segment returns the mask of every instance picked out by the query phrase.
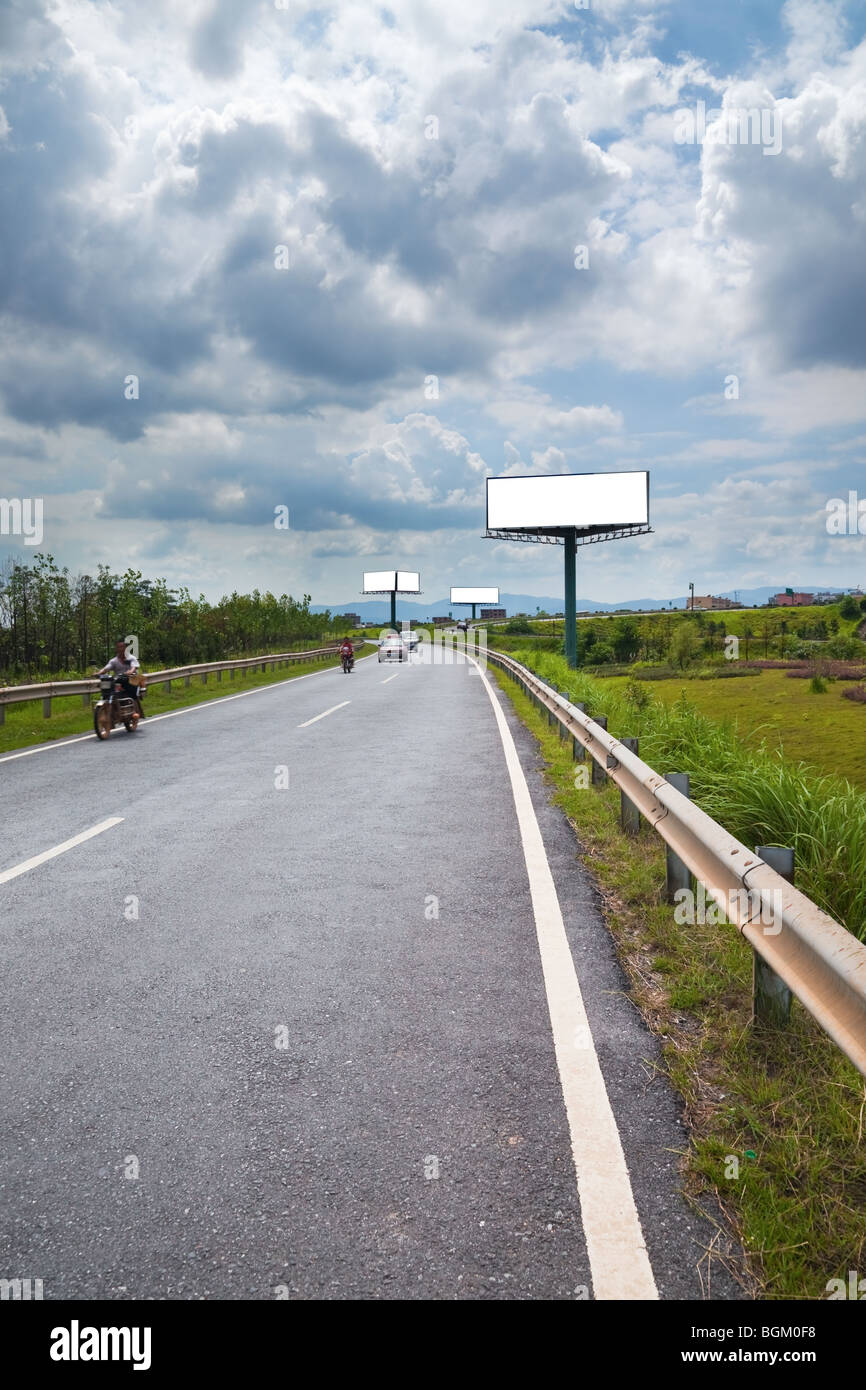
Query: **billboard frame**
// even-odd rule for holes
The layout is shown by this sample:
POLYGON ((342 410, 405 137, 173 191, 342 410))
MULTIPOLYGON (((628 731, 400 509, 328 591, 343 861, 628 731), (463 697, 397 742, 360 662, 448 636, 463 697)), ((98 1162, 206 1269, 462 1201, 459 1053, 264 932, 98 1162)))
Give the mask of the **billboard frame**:
MULTIPOLYGON (((395 568, 392 572, 394 576, 394 587, 385 589, 362 589, 361 594, 366 595, 374 594, 379 595, 390 595, 391 604, 390 625, 393 630, 397 631, 396 608, 396 598, 398 593, 406 593, 420 596, 423 592, 421 588, 421 576, 419 571, 400 570, 395 568), (418 574, 418 589, 397 589, 398 577, 401 573, 406 574, 418 574)), ((377 573, 375 570, 364 573, 377 573)), ((378 573, 386 573, 386 571, 379 571, 378 573)))
MULTIPOLYGON (((485 518, 486 536, 490 538, 525 538, 529 540, 554 536, 563 537, 573 530, 578 537, 600 536, 607 539, 614 531, 622 535, 633 534, 637 530, 646 534, 649 527, 650 475, 647 469, 618 469, 601 473, 597 472, 514 475, 488 475, 485 481, 485 518), (539 527, 499 527, 491 528, 487 525, 489 514, 489 486, 491 481, 508 481, 512 476, 524 479, 547 479, 571 477, 613 477, 637 474, 644 474, 646 478, 647 521, 638 523, 618 523, 596 524, 587 527, 546 525, 539 527)), ((580 543, 589 543, 585 540, 580 543)))
POLYGON ((531 543, 557 544, 564 546, 565 634, 565 653, 568 667, 577 669, 576 584, 576 551, 579 546, 653 533, 653 528, 649 525, 650 471, 646 469, 620 469, 599 473, 576 473, 512 475, 522 477, 600 477, 642 473, 646 474, 647 504, 647 523, 596 525, 587 526, 501 527, 491 529, 486 525, 489 512, 489 484, 492 478, 487 476, 485 488, 485 530, 483 538, 531 543))
POLYGON ((451 585, 449 603, 451 607, 456 606, 472 606, 472 621, 476 621, 476 609, 479 604, 486 603, 498 606, 500 601, 500 591, 499 586, 489 585, 451 585), (496 599, 456 600, 452 597, 455 587, 458 591, 462 589, 473 590, 486 589, 496 592, 496 599))

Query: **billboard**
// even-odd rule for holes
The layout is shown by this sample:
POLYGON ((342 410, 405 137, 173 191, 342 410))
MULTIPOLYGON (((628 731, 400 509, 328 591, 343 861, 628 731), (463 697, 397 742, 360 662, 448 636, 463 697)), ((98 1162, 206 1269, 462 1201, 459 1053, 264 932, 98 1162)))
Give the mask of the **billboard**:
POLYGON ((466 604, 484 604, 499 605, 499 587, 456 587, 452 586, 450 592, 450 602, 455 605, 466 604))
POLYGON ((372 592, 393 591, 395 587, 395 571, 388 571, 364 572, 363 592, 372 592))
POLYGON ((555 533, 574 526, 578 531, 601 530, 649 524, 649 473, 645 471, 628 472, 494 477, 487 478, 487 529, 522 532, 536 530, 555 533))
POLYGON ((363 592, 399 592, 420 593, 420 573, 414 572, 389 570, 389 571, 364 572, 363 592))

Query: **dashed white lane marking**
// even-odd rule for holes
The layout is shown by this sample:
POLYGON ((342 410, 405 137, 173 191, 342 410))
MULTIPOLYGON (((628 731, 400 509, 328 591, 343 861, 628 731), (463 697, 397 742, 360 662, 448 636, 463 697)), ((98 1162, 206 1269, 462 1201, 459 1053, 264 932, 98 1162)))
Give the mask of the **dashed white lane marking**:
MULTIPOLYGON (((317 671, 260 686, 250 690, 223 697, 218 697, 185 707, 181 709, 147 717, 146 723, 149 724, 222 705, 227 702, 289 685, 293 685, 305 679, 328 674, 338 668, 328 667, 317 671)), ((96 736, 91 733, 38 746, 0 757, 0 763, 14 760, 53 750, 83 741, 94 740, 96 736)))
POLYGON ((589 1025, 553 879, 529 790, 510 730, 486 674, 479 670, 494 710, 510 778, 528 876, 556 1056, 571 1138, 583 1224, 596 1299, 610 1300, 654 1300, 659 1298, 635 1203, 624 1153, 589 1025))
POLYGON ((394 673, 393 675, 380 682, 380 683, 384 684, 396 679, 399 673, 394 673))
POLYGON ((80 844, 123 822, 123 817, 112 817, 86 830, 57 846, 31 858, 10 869, 0 872, 0 884, 7 882, 70 850, 80 844))
POLYGON ((298 725, 297 728, 305 728, 326 717, 337 710, 346 706, 352 701, 346 700, 328 709, 308 720, 298 725))

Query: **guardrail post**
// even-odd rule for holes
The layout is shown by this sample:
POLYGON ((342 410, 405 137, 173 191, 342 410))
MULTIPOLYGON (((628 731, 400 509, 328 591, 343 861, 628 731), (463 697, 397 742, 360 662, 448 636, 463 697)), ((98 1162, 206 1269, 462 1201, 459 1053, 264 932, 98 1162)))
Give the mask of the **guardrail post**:
POLYGON ((6 707, 5 703, 0 703, 0 725, 3 725, 5 722, 5 713, 6 707))
MULTIPOLYGON (((572 756, 574 761, 585 762, 585 748, 577 736, 573 736, 572 741, 572 756)), ((585 713, 585 703, 574 703, 574 707, 582 713, 585 713)))
POLYGON ((221 669, 219 669, 216 673, 218 683, 219 682, 221 682, 222 678, 222 674, 223 674, 221 669))
MULTIPOLYGON (((605 784, 607 780, 607 773, 604 767, 593 756, 592 761, 592 772, 591 781, 593 786, 600 786, 605 784)), ((608 721, 606 716, 595 716, 593 721, 606 731, 608 721)))
MULTIPOLYGON (((86 708, 89 706, 91 697, 89 693, 85 693, 81 695, 82 706, 86 708)), ((2 722, 1 718, 0 722, 2 722)))
MULTIPOLYGON (((559 729, 559 734, 561 742, 562 741, 569 737, 569 730, 562 717, 562 711, 558 717, 559 729)), ((560 689, 558 692, 561 697, 566 700, 569 699, 565 691, 560 689)))
MULTIPOLYGON (((691 873, 687 866, 671 848, 666 846, 666 894, 668 902, 673 902, 678 891, 691 890, 691 873)), ((685 796, 690 798, 690 780, 688 774, 678 773, 670 773, 665 776, 666 781, 685 796)))
POLYGON ((170 692, 171 690, 172 684, 171 680, 168 680, 163 683, 163 687, 166 692, 170 692))
POLYGON ((189 688, 191 681, 191 676, 187 674, 184 678, 184 686, 189 688))
POLYGON ((232 682, 235 677, 235 667, 231 667, 229 673, 229 677, 232 682))
MULTIPOLYGON (((753 950, 753 1023, 782 1027, 788 1026, 790 1020, 792 995, 785 983, 762 958, 757 951, 753 950)), ((756 854, 790 884, 794 883, 794 850, 789 848, 774 846, 756 846, 756 854)))
POLYGON ((207 684, 208 675, 207 671, 201 674, 201 680, 203 684, 207 684))
MULTIPOLYGON (((621 790, 621 799, 620 820, 623 831, 628 834, 635 835, 639 834, 641 821, 640 813, 632 801, 621 790)), ((624 738, 620 741, 625 748, 637 755, 639 751, 639 740, 635 738, 624 738)))
POLYGON ((51 718, 51 696, 42 699, 43 713, 43 718, 51 718))

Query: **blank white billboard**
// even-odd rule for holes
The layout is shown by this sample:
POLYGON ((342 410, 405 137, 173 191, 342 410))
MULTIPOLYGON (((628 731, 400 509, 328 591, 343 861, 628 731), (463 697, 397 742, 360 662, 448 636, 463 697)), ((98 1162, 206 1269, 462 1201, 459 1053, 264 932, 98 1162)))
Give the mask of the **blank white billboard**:
POLYGON ((649 524, 649 475, 647 471, 505 477, 488 477, 487 482, 487 529, 492 530, 524 530, 536 528, 557 531, 564 528, 619 527, 649 524))
POLYGON ((417 572, 397 571, 397 582, 396 586, 398 591, 405 592, 420 593, 420 574, 417 572))
POLYGON ((450 602, 455 605, 466 604, 490 604, 497 605, 499 601, 499 587, 452 587, 450 591, 450 602))
POLYGON ((364 572, 363 592, 393 591, 395 587, 395 571, 364 572))

